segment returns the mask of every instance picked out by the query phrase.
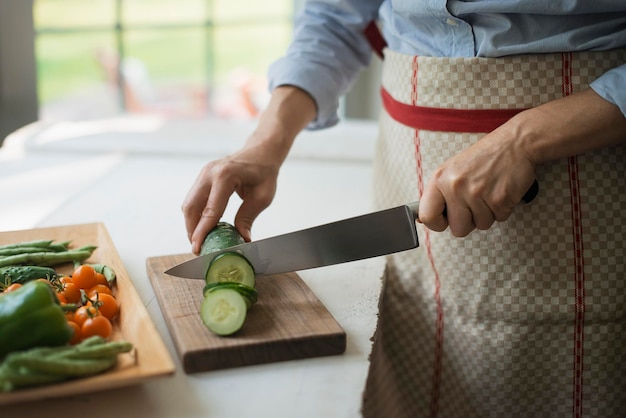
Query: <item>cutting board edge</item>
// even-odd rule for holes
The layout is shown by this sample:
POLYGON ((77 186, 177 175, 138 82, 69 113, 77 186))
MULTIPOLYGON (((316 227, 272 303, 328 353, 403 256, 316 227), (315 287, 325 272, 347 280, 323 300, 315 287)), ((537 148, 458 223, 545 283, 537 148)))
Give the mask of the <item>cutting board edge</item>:
POLYGON ((190 374, 218 370, 290 361, 311 358, 326 357, 345 354, 347 347, 347 337, 345 332, 339 332, 317 337, 315 341, 316 350, 310 350, 311 338, 304 338, 290 341, 291 345, 288 354, 280 350, 272 350, 272 345, 280 345, 273 341, 267 341, 249 345, 240 351, 234 351, 227 348, 217 348, 213 350, 191 350, 184 352, 178 352, 181 363, 185 372, 190 374), (253 354, 253 349, 264 353, 264 357, 246 354, 246 350, 253 354))

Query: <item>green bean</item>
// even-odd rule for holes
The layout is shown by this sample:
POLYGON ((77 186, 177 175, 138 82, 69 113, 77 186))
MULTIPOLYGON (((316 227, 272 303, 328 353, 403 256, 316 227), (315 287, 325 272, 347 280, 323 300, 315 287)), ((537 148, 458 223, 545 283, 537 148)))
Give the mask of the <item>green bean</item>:
POLYGON ((0 259, 0 267, 12 265, 31 264, 42 266, 53 266, 69 262, 85 260, 91 256, 93 252, 97 247, 93 246, 86 246, 71 250, 56 252, 50 252, 28 253, 9 256, 0 259))
POLYGON ((0 248, 0 256, 3 257, 16 255, 28 253, 49 252, 54 252, 46 247, 14 247, 12 248, 0 248))
POLYGON ((25 241, 16 243, 12 243, 3 245, 0 246, 0 249, 10 248, 31 247, 46 247, 50 246, 53 242, 53 240, 34 240, 32 241, 25 241))
POLYGON ((36 373, 30 370, 23 368, 15 368, 4 365, 0 368, 0 392, 4 391, 5 392, 24 387, 54 383, 67 379, 67 376, 53 375, 42 373, 36 373))
POLYGON ((105 338, 99 335, 93 335, 90 337, 88 337, 83 340, 78 344, 72 347, 74 349, 84 347, 86 347, 99 344, 106 344, 108 340, 105 338))
POLYGON ((6 361, 10 367, 24 367, 36 373, 40 373, 71 377, 78 377, 91 375, 100 373, 114 366, 117 360, 117 355, 112 356, 86 359, 76 359, 60 358, 57 356, 40 357, 26 356, 7 357, 6 361))
POLYGON ((0 368, 11 362, 7 362, 6 359, 10 359, 12 357, 19 357, 28 355, 34 357, 41 357, 48 356, 64 352, 71 346, 58 346, 56 347, 37 347, 29 349, 25 351, 13 352, 7 355, 4 362, 0 368))
POLYGON ((89 346, 76 346, 75 350, 59 353, 53 356, 56 358, 79 359, 90 359, 114 356, 131 351, 133 347, 131 343, 124 341, 113 341, 102 344, 96 344, 89 346))

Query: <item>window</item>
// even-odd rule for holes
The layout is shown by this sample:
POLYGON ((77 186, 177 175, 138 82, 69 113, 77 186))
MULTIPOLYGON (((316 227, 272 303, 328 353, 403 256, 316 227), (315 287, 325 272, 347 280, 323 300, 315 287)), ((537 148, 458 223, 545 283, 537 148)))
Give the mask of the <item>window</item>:
POLYGON ((33 9, 40 118, 83 119, 105 117, 125 112, 188 116, 247 117, 256 115, 268 98, 265 76, 269 64, 284 53, 290 41, 294 11, 294 0, 274 0, 270 2, 249 0, 35 0, 33 9))

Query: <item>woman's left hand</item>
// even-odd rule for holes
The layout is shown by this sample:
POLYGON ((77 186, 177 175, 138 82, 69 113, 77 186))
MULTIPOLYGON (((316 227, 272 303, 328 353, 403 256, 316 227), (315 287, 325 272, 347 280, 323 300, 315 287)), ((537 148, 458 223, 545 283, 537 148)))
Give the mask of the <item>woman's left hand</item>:
POLYGON ((433 231, 442 231, 449 227, 454 236, 463 237, 475 229, 488 229, 496 222, 506 221, 535 180, 535 168, 540 164, 623 143, 626 139, 626 118, 617 106, 605 100, 590 88, 522 112, 460 153, 447 160, 436 169, 424 190, 420 199, 419 220, 433 231))
POLYGON ((443 231, 449 226, 452 234, 458 237, 466 236, 474 229, 484 230, 490 228, 494 222, 507 220, 515 206, 530 187, 535 179, 535 165, 520 145, 519 136, 519 128, 512 120, 484 137, 462 152, 449 159, 439 166, 426 186, 420 200, 419 215, 420 221, 432 230, 443 231))

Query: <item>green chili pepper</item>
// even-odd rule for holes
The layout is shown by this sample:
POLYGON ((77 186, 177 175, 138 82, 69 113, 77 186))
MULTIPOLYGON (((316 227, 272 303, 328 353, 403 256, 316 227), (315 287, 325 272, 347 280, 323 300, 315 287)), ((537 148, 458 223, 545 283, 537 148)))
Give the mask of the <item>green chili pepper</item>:
POLYGON ((0 359, 4 358, 9 352, 40 346, 46 346, 50 347, 63 345, 69 342, 74 331, 68 324, 59 301, 50 285, 42 281, 31 281, 14 291, 0 295, 0 359))

